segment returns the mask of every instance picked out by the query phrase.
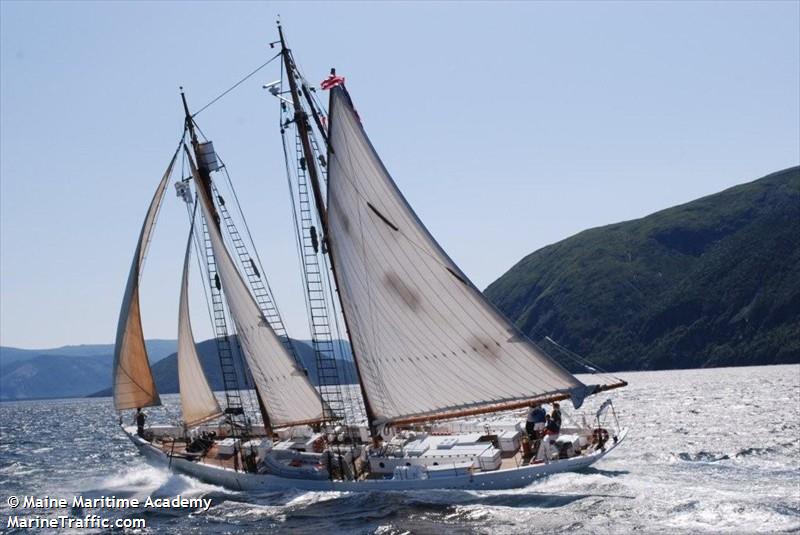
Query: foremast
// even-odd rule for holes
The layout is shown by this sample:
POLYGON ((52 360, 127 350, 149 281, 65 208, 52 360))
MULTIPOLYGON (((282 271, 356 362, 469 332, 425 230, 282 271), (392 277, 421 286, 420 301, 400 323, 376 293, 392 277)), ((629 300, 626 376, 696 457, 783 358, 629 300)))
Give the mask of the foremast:
MULTIPOLYGON (((221 288, 218 274, 212 272, 216 266, 212 256, 206 259, 208 263, 209 273, 210 282, 214 312, 215 337, 222 371, 225 390, 226 402, 225 414, 232 419, 238 416, 244 416, 244 407, 241 400, 236 369, 234 362, 222 304, 221 288)), ((203 192, 197 201, 204 198, 210 201, 214 198, 210 172, 203 158, 200 157, 200 143, 196 133, 194 119, 189 109, 185 93, 181 87, 181 98, 185 114, 185 129, 189 132, 194 160, 192 164, 196 171, 195 177, 196 187, 203 192)), ((260 392, 256 388, 256 396, 260 413, 267 435, 272 436, 272 428, 269 415, 260 392)), ((213 202, 208 202, 207 207, 211 215, 211 221, 204 217, 205 225, 213 225, 216 231, 221 234, 222 230, 220 217, 213 202)), ((205 236, 206 249, 210 249, 208 236, 205 236)), ((187 157, 191 160, 192 155, 187 152, 187 157)), ((206 228, 206 234, 210 231, 206 228)))

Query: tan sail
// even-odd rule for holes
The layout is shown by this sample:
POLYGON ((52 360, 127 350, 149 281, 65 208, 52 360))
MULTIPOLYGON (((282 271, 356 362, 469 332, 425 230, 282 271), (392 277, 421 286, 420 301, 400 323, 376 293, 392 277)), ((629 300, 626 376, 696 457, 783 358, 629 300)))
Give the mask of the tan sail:
POLYGON ((181 287, 179 309, 178 336, 178 348, 177 352, 179 387, 183 417, 186 425, 193 426, 218 417, 222 414, 219 404, 210 387, 199 360, 193 335, 189 314, 188 283, 193 227, 190 231, 185 255, 181 287))
POLYGON ((144 260, 151 236, 177 154, 177 150, 165 172, 157 188, 146 215, 135 251, 123 299, 118 323, 115 347, 113 373, 113 391, 115 408, 119 410, 157 405, 161 404, 150 367, 142 329, 139 302, 139 283, 144 260))
POLYGON ((374 419, 373 424, 416 421, 492 411, 523 404, 532 399, 571 398, 577 406, 596 386, 588 387, 533 345, 515 326, 500 314, 452 261, 425 228, 398 189, 370 143, 343 87, 334 87, 331 92, 329 137, 330 141, 328 176, 328 243, 336 268, 337 282, 363 384, 374 419))
MULTIPOLYGON (((220 233, 214 224, 210 201, 202 187, 198 187, 200 203, 207 225, 219 276, 228 306, 236 328, 237 336, 257 389, 263 401, 272 426, 276 427, 318 422, 323 419, 322 404, 319 395, 308 379, 304 371, 299 368, 263 315, 226 248, 220 233)), ((198 173, 193 161, 189 158, 196 182, 200 183, 198 173)))

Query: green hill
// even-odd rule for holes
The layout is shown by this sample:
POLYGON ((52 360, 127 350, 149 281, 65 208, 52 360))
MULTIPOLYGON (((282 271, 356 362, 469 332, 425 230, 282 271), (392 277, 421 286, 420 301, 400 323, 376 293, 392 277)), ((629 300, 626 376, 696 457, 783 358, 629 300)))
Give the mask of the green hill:
POLYGON ((800 362, 800 166, 638 219, 588 230, 528 255, 484 291, 490 300, 533 340, 542 344, 546 335, 608 370, 684 368, 800 362))

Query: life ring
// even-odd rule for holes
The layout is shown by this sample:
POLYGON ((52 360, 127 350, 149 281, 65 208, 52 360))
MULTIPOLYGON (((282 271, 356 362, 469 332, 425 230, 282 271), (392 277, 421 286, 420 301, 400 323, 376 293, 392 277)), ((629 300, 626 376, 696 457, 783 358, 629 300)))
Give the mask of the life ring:
POLYGON ((322 437, 318 437, 312 444, 312 448, 315 453, 321 453, 324 451, 325 445, 325 441, 322 437))

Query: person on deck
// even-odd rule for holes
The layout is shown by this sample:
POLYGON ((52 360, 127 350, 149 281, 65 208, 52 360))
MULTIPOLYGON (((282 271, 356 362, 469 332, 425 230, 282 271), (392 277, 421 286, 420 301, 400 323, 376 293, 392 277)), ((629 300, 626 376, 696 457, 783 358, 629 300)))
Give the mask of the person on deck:
POLYGON ((142 408, 138 408, 135 417, 135 422, 137 426, 137 435, 142 438, 144 438, 144 426, 146 418, 145 413, 140 409, 142 408))
POLYGON ((530 440, 536 440, 538 438, 539 431, 544 427, 546 412, 539 404, 532 404, 529 409, 526 421, 526 432, 530 440))
POLYGON ((552 436, 556 436, 559 434, 560 428, 557 422, 549 413, 546 417, 544 435, 552 436))
POLYGON ((541 440, 537 441, 538 445, 534 450, 536 453, 531 461, 531 465, 537 462, 552 460, 554 453, 553 445, 555 445, 559 433, 559 429, 555 421, 550 414, 547 414, 545 418, 545 426, 541 436, 541 440))
POLYGON ((556 433, 560 432, 560 430, 562 423, 562 417, 560 409, 560 406, 558 402, 553 402, 553 409, 551 413, 551 417, 555 423, 556 427, 556 433))

